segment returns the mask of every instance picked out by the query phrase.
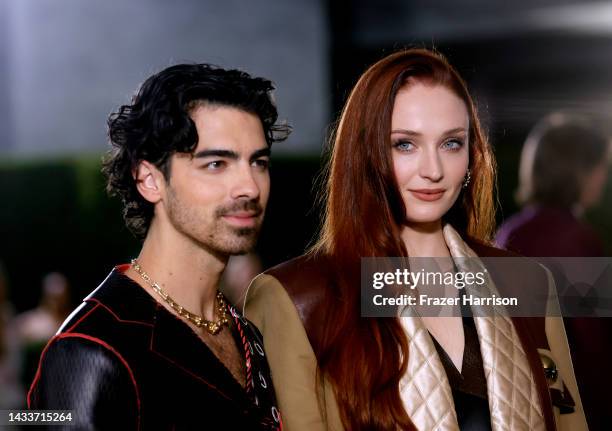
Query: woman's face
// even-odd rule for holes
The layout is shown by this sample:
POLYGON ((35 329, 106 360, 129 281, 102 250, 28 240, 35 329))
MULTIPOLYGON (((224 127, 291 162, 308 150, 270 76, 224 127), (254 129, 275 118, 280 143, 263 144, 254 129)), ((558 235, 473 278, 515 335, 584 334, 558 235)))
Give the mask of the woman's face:
POLYGON ((428 85, 417 82, 412 82, 397 93, 393 109, 391 129, 392 155, 395 176, 406 208, 406 218, 409 223, 429 223, 439 221, 455 202, 461 190, 469 163, 468 139, 469 117, 466 105, 455 93, 443 86, 437 85, 428 85))

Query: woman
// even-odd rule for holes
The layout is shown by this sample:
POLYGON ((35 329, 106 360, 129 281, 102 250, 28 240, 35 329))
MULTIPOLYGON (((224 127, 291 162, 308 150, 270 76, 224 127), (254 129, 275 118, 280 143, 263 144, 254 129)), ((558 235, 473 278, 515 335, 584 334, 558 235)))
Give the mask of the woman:
MULTIPOLYGON (((478 318, 464 324, 462 318, 360 318, 360 259, 364 256, 446 256, 499 255, 500 251, 483 245, 491 236, 494 220, 494 161, 464 82, 442 56, 425 50, 408 50, 388 56, 368 69, 355 86, 344 109, 337 128, 329 166, 324 221, 319 241, 308 254, 274 268, 254 280, 246 296, 245 313, 264 333, 265 347, 287 430, 366 430, 544 429, 555 430, 551 397, 537 349, 550 353, 543 321, 478 318), (511 358, 503 355, 507 350, 517 353, 511 358)), ((548 276, 539 267, 528 276, 541 284, 548 284, 548 276)), ((560 402, 569 408, 570 398, 559 395, 560 402)), ((558 364, 564 378, 572 373, 558 364)))

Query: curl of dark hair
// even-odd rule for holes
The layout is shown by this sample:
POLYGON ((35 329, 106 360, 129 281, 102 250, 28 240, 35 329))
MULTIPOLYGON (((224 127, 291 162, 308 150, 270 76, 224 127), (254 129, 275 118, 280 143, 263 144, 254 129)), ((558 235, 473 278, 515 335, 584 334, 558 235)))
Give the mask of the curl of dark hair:
POLYGON ((147 233, 153 214, 153 205, 142 197, 135 186, 134 171, 141 161, 146 160, 158 167, 168 181, 170 174, 170 157, 176 153, 193 153, 197 145, 198 136, 195 124, 189 114, 200 103, 233 107, 257 115, 261 121, 268 145, 286 139, 291 130, 287 124, 277 124, 278 114, 271 94, 274 86, 269 80, 255 77, 238 70, 228 70, 206 64, 182 64, 169 67, 147 79, 142 85, 130 104, 122 106, 108 117, 108 131, 112 150, 103 162, 103 172, 107 179, 107 190, 111 195, 119 197, 123 204, 123 216, 127 226, 137 237, 143 238, 147 233))

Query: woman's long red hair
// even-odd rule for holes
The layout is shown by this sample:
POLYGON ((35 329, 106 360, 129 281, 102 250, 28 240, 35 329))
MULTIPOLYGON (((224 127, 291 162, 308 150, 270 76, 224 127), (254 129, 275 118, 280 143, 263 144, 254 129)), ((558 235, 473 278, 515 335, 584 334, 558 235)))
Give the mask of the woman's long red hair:
POLYGON ((315 347, 320 373, 332 383, 344 427, 349 430, 380 430, 415 429, 402 403, 399 390, 400 379, 406 372, 409 352, 407 338, 397 318, 360 318, 360 257, 406 256, 407 252, 400 238, 400 230, 405 220, 406 211, 395 179, 391 157, 391 120, 395 97, 399 89, 416 81, 432 85, 442 85, 452 90, 466 103, 470 118, 469 142, 471 181, 445 218, 463 234, 487 242, 494 228, 494 199, 495 167, 492 152, 483 134, 474 104, 462 79, 442 55, 423 49, 411 49, 392 54, 373 65, 363 74, 352 91, 344 108, 333 137, 333 145, 326 173, 325 209, 321 234, 311 253, 324 255, 332 262, 336 275, 330 284, 328 309, 323 321, 323 337, 315 347))

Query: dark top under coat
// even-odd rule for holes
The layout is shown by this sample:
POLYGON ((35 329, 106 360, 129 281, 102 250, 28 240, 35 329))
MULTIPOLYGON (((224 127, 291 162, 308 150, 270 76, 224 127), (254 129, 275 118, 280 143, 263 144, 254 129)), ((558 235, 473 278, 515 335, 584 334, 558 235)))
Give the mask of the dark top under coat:
POLYGON ((461 373, 456 367, 444 349, 432 335, 432 339, 446 373, 452 391, 459 428, 463 431, 491 431, 491 423, 487 391, 487 384, 484 371, 478 336, 473 317, 463 316, 463 326, 465 343, 461 373))

